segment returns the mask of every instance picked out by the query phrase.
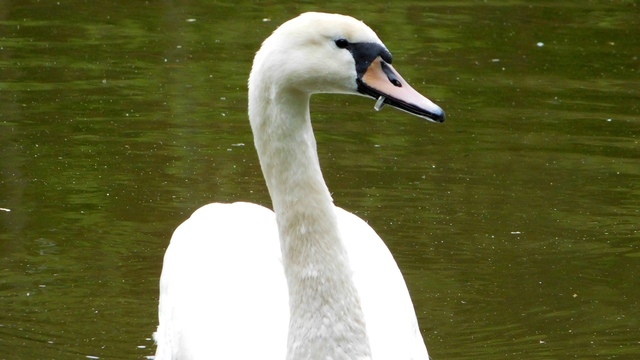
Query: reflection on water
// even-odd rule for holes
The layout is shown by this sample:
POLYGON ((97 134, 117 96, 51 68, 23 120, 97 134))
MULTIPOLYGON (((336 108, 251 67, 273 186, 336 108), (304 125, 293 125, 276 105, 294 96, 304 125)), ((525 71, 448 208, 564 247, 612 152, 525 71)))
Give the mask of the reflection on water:
POLYGON ((388 109, 376 114, 367 98, 322 95, 313 99, 314 120, 324 172, 337 203, 367 219, 386 241, 406 275, 431 355, 437 359, 486 359, 522 357, 634 359, 638 356, 640 243, 638 228, 640 189, 638 57, 640 12, 636 1, 541 4, 459 2, 429 5, 401 1, 372 7, 355 4, 293 5, 212 4, 88 3, 73 1, 44 3, 0 3, 0 209, 0 248, 0 357, 4 359, 68 358, 72 357, 141 358, 155 351, 149 337, 156 324, 157 286, 163 253, 173 229, 196 208, 210 201, 247 200, 269 205, 247 124, 245 85, 253 52, 276 25, 302 11, 320 9, 350 13, 369 22, 394 53, 396 65, 413 84, 447 110, 448 121, 439 127, 388 109))

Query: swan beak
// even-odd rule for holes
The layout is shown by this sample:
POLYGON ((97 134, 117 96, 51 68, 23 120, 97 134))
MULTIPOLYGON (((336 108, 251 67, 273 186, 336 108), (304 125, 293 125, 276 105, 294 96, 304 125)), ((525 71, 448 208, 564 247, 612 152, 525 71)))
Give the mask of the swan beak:
POLYGON ((419 93, 410 86, 390 64, 377 57, 370 65, 362 76, 357 81, 359 92, 377 99, 375 109, 379 110, 386 104, 427 120, 440 123, 444 122, 445 118, 445 113, 440 107, 419 93))

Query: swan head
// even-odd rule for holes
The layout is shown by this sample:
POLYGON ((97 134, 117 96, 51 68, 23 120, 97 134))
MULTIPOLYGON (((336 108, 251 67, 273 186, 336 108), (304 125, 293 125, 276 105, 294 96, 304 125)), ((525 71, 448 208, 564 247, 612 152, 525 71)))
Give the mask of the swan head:
POLYGON ((255 57, 249 81, 249 98, 257 96, 256 92, 265 93, 272 98, 279 96, 281 91, 302 93, 309 95, 315 93, 348 93, 371 97, 377 100, 375 109, 379 110, 386 104, 422 118, 435 122, 443 122, 445 118, 444 111, 438 106, 412 88, 391 65, 392 55, 374 32, 362 22, 348 16, 313 12, 303 14, 286 22, 276 29, 270 37, 265 40, 255 57))

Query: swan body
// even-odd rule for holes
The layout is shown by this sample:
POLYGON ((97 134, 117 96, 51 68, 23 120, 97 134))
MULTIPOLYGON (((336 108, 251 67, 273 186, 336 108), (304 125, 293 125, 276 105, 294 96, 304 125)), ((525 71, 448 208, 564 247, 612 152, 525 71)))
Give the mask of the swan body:
POLYGON ((262 45, 255 57, 249 81, 249 117, 261 166, 272 201, 273 211, 259 205, 239 202, 231 204, 214 203, 202 207, 176 229, 166 252, 160 281, 159 326, 154 336, 157 343, 156 359, 278 359, 301 360, 428 359, 409 293, 400 271, 386 245, 364 220, 334 205, 321 173, 309 112, 309 99, 312 93, 326 92, 358 94, 378 98, 377 109, 386 104, 438 123, 444 120, 444 111, 410 87, 391 66, 391 55, 373 31, 361 22, 345 15, 306 13, 280 26, 262 45))

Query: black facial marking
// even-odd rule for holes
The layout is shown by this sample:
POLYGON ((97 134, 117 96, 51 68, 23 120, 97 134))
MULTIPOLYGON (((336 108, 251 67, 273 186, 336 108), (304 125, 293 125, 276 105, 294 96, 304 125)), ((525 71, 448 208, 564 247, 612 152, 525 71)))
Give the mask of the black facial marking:
MULTIPOLYGON (((362 77, 372 62, 379 56, 385 63, 392 64, 392 54, 384 47, 378 43, 371 43, 367 42, 357 43, 351 43, 347 42, 346 47, 351 53, 355 61, 358 78, 362 77)), ((340 40, 336 40, 336 44, 339 48, 338 41, 340 40)))

